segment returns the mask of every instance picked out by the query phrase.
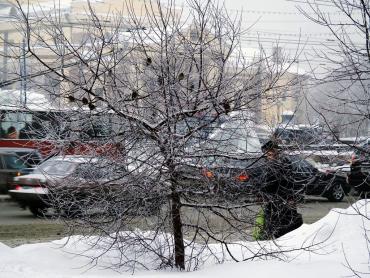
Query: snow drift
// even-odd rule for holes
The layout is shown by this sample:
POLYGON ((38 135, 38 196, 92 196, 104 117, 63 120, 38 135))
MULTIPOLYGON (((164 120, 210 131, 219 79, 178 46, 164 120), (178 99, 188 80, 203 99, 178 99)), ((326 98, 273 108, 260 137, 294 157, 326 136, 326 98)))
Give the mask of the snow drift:
MULTIPOLYGON (((346 209, 333 209, 322 219, 310 225, 305 225, 275 241, 255 242, 246 242, 235 244, 233 252, 241 262, 236 264, 229 257, 223 260, 224 264, 220 264, 215 259, 201 258, 204 263, 200 270, 186 273, 166 270, 157 271, 153 270, 159 264, 148 254, 134 248, 125 249, 125 256, 135 262, 136 276, 164 277, 172 278, 186 275, 191 278, 200 277, 275 277, 339 277, 351 275, 355 270, 360 277, 370 277, 370 268, 369 239, 366 233, 370 228, 370 209, 367 201, 361 200, 346 209)), ((107 253, 101 254, 99 247, 92 247, 90 243, 95 241, 93 237, 88 241, 81 240, 79 235, 52 242, 24 245, 12 248, 0 243, 0 277, 5 278, 73 278, 78 277, 85 278, 102 277, 109 278, 117 276, 132 276, 131 272, 121 272, 108 268, 120 261, 117 257, 118 251, 114 249, 107 253), (101 255, 99 259, 91 263, 90 256, 101 255)), ((222 253, 222 248, 218 245, 212 245, 209 251, 222 253)), ((155 245, 161 242, 150 242, 150 232, 145 232, 149 243, 155 245)), ((160 240, 169 240, 170 235, 163 235, 160 240)), ((104 243, 109 244, 108 237, 104 243)), ((122 234, 128 236, 131 232, 122 234)), ((170 252, 169 249, 162 252, 170 252)))

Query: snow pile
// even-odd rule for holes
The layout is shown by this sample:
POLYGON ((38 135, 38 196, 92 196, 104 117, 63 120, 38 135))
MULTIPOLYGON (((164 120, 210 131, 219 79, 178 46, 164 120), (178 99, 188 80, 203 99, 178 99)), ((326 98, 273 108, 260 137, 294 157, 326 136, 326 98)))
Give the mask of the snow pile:
MULTIPOLYGON (((262 256, 239 263, 228 261, 218 265, 212 260, 203 259, 207 262, 200 271, 184 273, 173 271, 153 271, 143 270, 136 272, 134 276, 159 277, 166 277, 173 278, 185 275, 190 278, 205 277, 255 277, 298 277, 302 278, 315 277, 340 277, 353 275, 352 269, 359 272, 359 277, 370 277, 370 268, 369 241, 366 237, 366 230, 370 230, 370 223, 369 219, 370 211, 366 201, 362 200, 354 204, 347 209, 334 209, 326 216, 314 224, 305 225, 274 242, 270 241, 262 242, 243 242, 245 249, 241 250, 240 243, 229 247, 239 259, 247 259, 258 250, 262 256), (263 252, 279 255, 274 259, 264 260, 263 252), (285 251, 282 255, 280 251, 285 251)), ((124 277, 132 277, 131 273, 119 273, 106 267, 111 263, 117 263, 117 250, 112 250, 101 257, 93 269, 88 256, 101 253, 97 247, 91 248, 90 243, 81 241, 77 236, 68 240, 64 239, 47 243, 25 245, 12 248, 0 243, 0 278, 7 278, 92 278, 99 277, 103 278, 124 277)), ((125 248, 124 254, 131 258, 142 262, 149 266, 153 266, 157 263, 153 257, 135 247, 129 249, 123 245, 119 248, 125 248)), ((150 243, 155 245, 171 239, 169 235, 163 235, 155 242, 150 243)), ((221 252, 220 246, 214 245, 210 248, 216 252, 221 252)), ((133 233, 123 233, 123 236, 131 236, 133 233)), ((146 232, 146 236, 151 237, 150 232, 146 232)), ((172 250, 163 250, 164 253, 172 250)))

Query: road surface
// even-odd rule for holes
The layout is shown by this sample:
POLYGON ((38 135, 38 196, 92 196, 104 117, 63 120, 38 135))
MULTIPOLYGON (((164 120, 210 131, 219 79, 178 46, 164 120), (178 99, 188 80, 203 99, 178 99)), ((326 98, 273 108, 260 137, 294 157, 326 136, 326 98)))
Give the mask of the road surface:
MULTIPOLYGON (((20 244, 44 241, 59 239, 66 235, 66 230, 62 223, 56 220, 51 217, 42 219, 34 217, 28 210, 23 210, 15 203, 5 198, 0 198, 0 241, 10 246, 16 246, 20 244)), ((332 208, 347 208, 355 199, 352 197, 346 197, 343 201, 338 203, 328 202, 326 199, 318 197, 313 197, 306 200, 299 209, 303 216, 304 222, 308 224, 312 223, 320 219, 328 213, 332 208)))

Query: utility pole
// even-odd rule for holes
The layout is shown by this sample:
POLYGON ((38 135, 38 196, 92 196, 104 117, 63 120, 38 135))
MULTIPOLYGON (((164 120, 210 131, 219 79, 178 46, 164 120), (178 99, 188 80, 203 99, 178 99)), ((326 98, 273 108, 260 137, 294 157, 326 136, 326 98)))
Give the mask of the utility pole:
POLYGON ((22 103, 24 107, 26 107, 27 101, 27 75, 26 56, 26 43, 25 39, 23 39, 21 47, 22 54, 20 63, 21 65, 20 69, 21 73, 21 83, 20 102, 22 106, 22 103))
POLYGON ((7 80, 8 72, 8 43, 9 35, 8 31, 6 31, 4 32, 4 36, 3 47, 4 45, 3 51, 4 49, 3 64, 2 74, 3 78, 2 81, 6 81, 7 80))

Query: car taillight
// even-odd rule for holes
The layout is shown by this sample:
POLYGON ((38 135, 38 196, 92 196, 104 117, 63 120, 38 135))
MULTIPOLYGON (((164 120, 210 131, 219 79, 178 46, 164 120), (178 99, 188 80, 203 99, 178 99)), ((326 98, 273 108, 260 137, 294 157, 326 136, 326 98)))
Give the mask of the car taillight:
POLYGON ((213 172, 206 169, 203 169, 202 173, 203 175, 204 176, 208 178, 213 178, 214 177, 214 173, 213 172))
POLYGON ((239 181, 242 182, 248 181, 249 180, 249 176, 247 174, 243 173, 239 175, 235 178, 239 181))
POLYGON ((19 185, 15 185, 15 190, 21 190, 23 188, 19 185))
POLYGON ((21 174, 22 173, 18 172, 17 171, 16 176, 21 176, 21 174))

